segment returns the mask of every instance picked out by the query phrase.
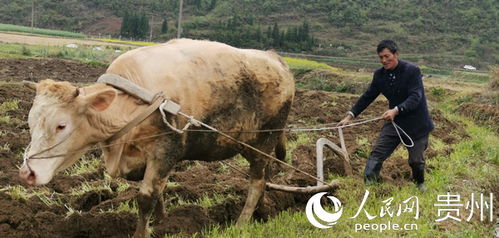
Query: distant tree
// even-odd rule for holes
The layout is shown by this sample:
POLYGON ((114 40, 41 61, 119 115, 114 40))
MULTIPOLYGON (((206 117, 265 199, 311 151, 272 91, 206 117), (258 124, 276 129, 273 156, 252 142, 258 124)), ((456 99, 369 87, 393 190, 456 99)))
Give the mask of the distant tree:
POLYGON ((121 27, 120 34, 125 37, 130 37, 138 39, 142 39, 146 38, 146 37, 149 32, 149 20, 147 16, 143 13, 140 14, 140 15, 134 12, 125 12, 122 23, 121 27))
POLYGON ((123 18, 120 30, 120 35, 127 37, 130 35, 130 16, 128 12, 129 11, 126 11, 123 18))
POLYGON ((217 0, 211 0, 210 4, 209 9, 210 10, 214 9, 217 3, 217 0))
POLYGON ((149 19, 145 13, 142 13, 139 18, 138 24, 137 33, 136 37, 140 39, 145 39, 147 36, 149 32, 150 28, 149 23, 149 19))
POLYGON ((198 10, 199 9, 201 8, 201 2, 203 1, 199 0, 194 0, 194 4, 198 10))
POLYGON ((274 23, 274 25, 272 29, 272 32, 271 37, 273 41, 273 46, 279 46, 280 40, 280 33, 279 28, 277 23, 274 23))
POLYGON ((166 16, 163 20, 161 27, 161 33, 164 34, 168 32, 168 24, 166 16))

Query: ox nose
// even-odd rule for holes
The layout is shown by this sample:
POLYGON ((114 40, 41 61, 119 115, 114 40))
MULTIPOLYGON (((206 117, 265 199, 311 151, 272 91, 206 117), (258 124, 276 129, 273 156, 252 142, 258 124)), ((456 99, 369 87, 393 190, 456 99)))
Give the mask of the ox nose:
POLYGON ((20 168, 19 175, 22 181, 26 182, 26 183, 31 185, 35 183, 36 181, 36 176, 34 172, 28 166, 24 165, 20 168))

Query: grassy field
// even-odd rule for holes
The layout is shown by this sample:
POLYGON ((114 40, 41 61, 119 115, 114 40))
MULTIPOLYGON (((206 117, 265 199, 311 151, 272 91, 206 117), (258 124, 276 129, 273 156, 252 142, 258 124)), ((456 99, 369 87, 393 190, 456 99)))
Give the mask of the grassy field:
POLYGON ((132 47, 123 46, 121 47, 113 46, 101 47, 97 48, 92 46, 81 45, 77 48, 70 48, 63 46, 47 46, 27 45, 11 43, 2 43, 0 46, 0 58, 26 58, 30 57, 47 58, 55 58, 68 59, 80 61, 90 64, 101 65, 107 65, 115 58, 132 47))
POLYGON ((84 38, 88 37, 85 34, 79 33, 70 32, 58 30, 53 30, 38 28, 34 28, 23 26, 7 24, 1 24, 0 22, 0 31, 12 32, 16 32, 27 33, 44 35, 53 36, 65 37, 78 38, 84 38))

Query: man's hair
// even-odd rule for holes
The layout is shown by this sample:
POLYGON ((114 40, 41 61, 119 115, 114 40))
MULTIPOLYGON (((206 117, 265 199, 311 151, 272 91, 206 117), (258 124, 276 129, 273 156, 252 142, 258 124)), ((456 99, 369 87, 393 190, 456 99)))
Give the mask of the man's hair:
POLYGON ((390 40, 383 40, 378 44, 377 49, 377 53, 379 53, 385 49, 391 50, 389 51, 394 54, 394 53, 398 51, 398 47, 396 43, 394 41, 390 40))

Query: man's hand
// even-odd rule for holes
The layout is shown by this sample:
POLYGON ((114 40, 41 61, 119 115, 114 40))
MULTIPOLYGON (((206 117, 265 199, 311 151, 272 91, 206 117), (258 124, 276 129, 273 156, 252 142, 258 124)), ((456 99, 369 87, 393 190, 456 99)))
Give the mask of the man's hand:
POLYGON ((397 108, 392 109, 388 110, 387 111, 383 113, 382 118, 385 120, 389 121, 393 121, 395 116, 398 115, 399 112, 397 108))
POLYGON ((353 118, 353 116, 349 114, 336 125, 338 126, 345 126, 349 124, 353 118))

